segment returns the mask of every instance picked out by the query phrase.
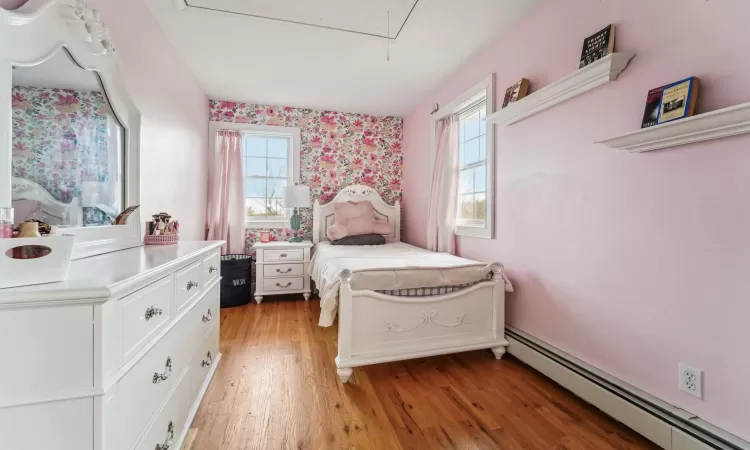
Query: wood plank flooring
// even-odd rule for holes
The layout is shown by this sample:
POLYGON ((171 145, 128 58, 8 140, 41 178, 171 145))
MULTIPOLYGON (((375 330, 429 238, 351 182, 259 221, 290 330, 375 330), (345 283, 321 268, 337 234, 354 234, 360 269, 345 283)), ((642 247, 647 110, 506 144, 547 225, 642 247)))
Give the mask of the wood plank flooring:
POLYGON ((343 386, 337 379, 333 360, 337 353, 336 328, 318 328, 319 302, 291 296, 269 298, 262 304, 221 310, 221 348, 223 358, 193 423, 183 450, 362 449, 651 449, 655 446, 509 355, 497 362, 489 350, 384 364, 355 369, 353 382, 343 386))

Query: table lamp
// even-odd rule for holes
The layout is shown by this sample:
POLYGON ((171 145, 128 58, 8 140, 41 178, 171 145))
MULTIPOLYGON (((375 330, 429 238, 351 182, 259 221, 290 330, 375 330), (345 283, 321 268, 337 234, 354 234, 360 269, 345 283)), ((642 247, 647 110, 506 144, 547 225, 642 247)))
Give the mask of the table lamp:
POLYGON ((310 207, 310 192, 309 187, 295 184, 296 185, 289 185, 285 187, 284 204, 284 208, 294 208, 293 214, 290 221, 290 226, 293 232, 293 235, 289 242, 300 242, 303 240, 297 235, 301 225, 300 218, 298 214, 298 208, 305 208, 310 207))

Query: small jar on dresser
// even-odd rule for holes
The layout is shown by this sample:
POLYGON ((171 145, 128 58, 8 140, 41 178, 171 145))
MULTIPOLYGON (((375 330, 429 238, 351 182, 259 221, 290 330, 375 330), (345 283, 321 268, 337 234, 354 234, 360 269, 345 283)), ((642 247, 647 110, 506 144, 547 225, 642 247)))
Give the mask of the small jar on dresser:
POLYGON ((265 296, 284 294, 299 293, 303 294, 305 300, 309 299, 311 292, 311 284, 308 269, 313 243, 309 241, 295 242, 278 241, 265 243, 256 242, 252 247, 256 252, 256 273, 255 300, 259 305, 265 296))

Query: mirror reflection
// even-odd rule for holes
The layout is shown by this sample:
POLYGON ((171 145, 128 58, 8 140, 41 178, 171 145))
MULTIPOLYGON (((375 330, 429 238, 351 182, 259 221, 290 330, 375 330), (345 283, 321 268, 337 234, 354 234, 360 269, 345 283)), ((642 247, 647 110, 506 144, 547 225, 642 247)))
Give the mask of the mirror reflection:
POLYGON ((60 49, 53 57, 38 65, 30 67, 14 67, 12 94, 12 158, 12 202, 16 223, 34 219, 58 226, 99 226, 112 224, 123 205, 123 181, 122 172, 124 131, 111 110, 97 74, 81 69, 64 49, 60 49))

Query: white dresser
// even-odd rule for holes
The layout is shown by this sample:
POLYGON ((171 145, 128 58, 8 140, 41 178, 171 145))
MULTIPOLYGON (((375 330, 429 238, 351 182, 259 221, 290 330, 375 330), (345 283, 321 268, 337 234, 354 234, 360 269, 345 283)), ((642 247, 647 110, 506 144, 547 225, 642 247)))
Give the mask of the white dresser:
POLYGON ((253 246, 256 252, 256 280, 254 298, 259 305, 265 296, 295 293, 302 293, 305 300, 309 299, 311 292, 311 284, 308 272, 311 251, 313 244, 309 241, 296 242, 278 241, 264 243, 256 242, 253 246))
POLYGON ((174 450, 179 448, 219 361, 219 318, 220 242, 184 242, 173 246, 139 247, 73 261, 67 282, 0 290, 0 442, 0 450, 174 450))

